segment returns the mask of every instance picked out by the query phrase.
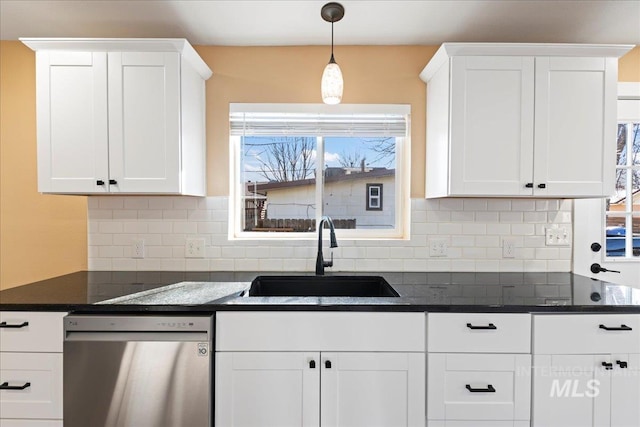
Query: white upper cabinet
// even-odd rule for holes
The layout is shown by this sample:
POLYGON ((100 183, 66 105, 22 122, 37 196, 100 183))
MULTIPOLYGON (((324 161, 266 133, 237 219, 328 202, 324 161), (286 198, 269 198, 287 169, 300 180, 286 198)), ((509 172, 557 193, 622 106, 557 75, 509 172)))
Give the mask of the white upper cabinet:
POLYGON ((47 193, 107 194, 166 194, 205 195, 205 80, 211 76, 211 71, 185 39, 21 39, 25 44, 36 51, 38 174, 38 190, 47 193))
POLYGON ((606 197, 612 193, 615 167, 617 60, 633 46, 525 44, 478 44, 448 43, 441 46, 420 76, 427 84, 427 129, 426 198, 451 196, 472 197, 606 197))

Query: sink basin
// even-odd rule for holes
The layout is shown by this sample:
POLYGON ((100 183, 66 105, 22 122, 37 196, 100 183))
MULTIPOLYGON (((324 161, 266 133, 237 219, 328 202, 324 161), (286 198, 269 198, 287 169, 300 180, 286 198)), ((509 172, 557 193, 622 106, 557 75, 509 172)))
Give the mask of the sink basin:
POLYGON ((310 297, 399 297, 399 295, 383 277, 377 276, 258 276, 252 282, 248 297, 268 296, 310 297))

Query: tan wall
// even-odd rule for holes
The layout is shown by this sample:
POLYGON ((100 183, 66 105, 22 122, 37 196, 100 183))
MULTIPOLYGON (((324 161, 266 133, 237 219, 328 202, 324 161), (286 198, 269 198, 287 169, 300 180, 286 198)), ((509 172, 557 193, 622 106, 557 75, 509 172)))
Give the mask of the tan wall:
MULTIPOLYGON (((212 196, 229 195, 228 117, 229 103, 243 102, 268 103, 321 103, 320 88, 321 75, 330 55, 329 47, 323 46, 269 47, 233 47, 197 46, 196 49, 213 71, 214 75, 207 83, 207 136, 208 194, 212 196)), ((417 77, 439 46, 337 46, 335 50, 335 57, 342 70, 345 83, 342 103, 373 103, 410 104, 412 115, 411 150, 411 197, 424 197, 425 119, 425 84, 417 77)))
MULTIPOLYGON (((1 41, 0 46, 0 289, 87 268, 86 217, 86 197, 41 196, 36 190, 36 174, 34 53, 18 41, 1 41)), ((269 47, 234 47, 196 46, 197 50, 213 70, 214 75, 207 83, 207 135, 208 195, 228 195, 228 106, 230 102, 263 102, 320 103, 320 76, 330 54, 327 46, 269 47)), ((417 76, 437 50, 437 46, 339 46, 335 48, 336 59, 342 68, 345 80, 344 103, 395 103, 412 104, 411 197, 424 197, 425 113, 425 85, 417 76)), ((640 81, 640 47, 636 48, 619 61, 619 81, 640 81)))
POLYGON ((31 282, 87 268, 87 197, 52 196, 42 195, 37 192, 36 159, 35 76, 35 57, 33 52, 18 41, 1 41, 0 46, 0 290, 31 282))
POLYGON ((619 60, 619 76, 618 80, 621 82, 640 82, 640 46, 637 46, 625 55, 619 60))

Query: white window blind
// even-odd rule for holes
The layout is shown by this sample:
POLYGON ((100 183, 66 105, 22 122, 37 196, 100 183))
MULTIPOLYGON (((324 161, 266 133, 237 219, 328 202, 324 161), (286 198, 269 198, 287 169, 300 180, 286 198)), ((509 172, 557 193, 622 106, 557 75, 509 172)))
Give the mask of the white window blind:
POLYGON ((373 137, 405 137, 407 133, 408 114, 392 113, 345 112, 325 113, 295 112, 295 105, 290 112, 240 111, 230 111, 230 135, 235 136, 270 136, 277 135, 300 136, 350 136, 373 137))

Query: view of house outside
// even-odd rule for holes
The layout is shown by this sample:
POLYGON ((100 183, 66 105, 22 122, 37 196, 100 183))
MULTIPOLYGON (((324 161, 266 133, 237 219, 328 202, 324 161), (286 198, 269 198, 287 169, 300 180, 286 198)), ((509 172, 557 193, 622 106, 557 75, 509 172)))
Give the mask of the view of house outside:
POLYGON ((618 257, 640 257, 640 123, 620 123, 618 127, 617 140, 617 158, 615 188, 615 194, 607 200, 606 219, 606 255, 618 257))
POLYGON ((277 231, 315 232, 315 219, 320 215, 327 215, 332 218, 337 228, 364 229, 391 229, 395 228, 396 174, 396 137, 323 137, 319 145, 320 138, 312 136, 242 136, 241 141, 241 178, 245 188, 243 230, 272 232, 277 231), (322 170, 324 185, 322 191, 322 206, 316 206, 316 175, 318 170, 322 170), (322 164, 317 163, 319 158, 323 159, 322 164), (373 183, 375 191, 369 190, 373 183))

